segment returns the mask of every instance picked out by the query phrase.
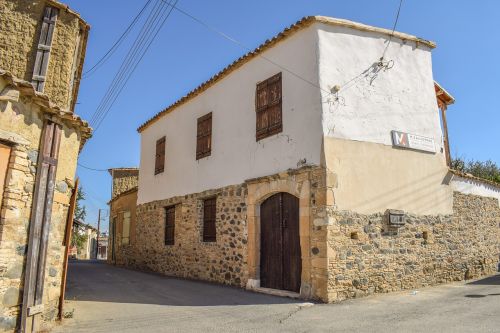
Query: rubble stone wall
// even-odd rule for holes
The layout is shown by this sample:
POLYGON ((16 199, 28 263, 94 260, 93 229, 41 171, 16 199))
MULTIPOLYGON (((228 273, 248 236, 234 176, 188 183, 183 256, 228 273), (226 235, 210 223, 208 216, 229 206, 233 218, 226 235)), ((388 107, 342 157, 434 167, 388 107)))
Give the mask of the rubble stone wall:
MULTIPOLYGON (((5 0, 0 2, 0 60, 0 68, 8 71, 20 79, 31 82, 38 44, 43 13, 45 6, 61 5, 49 0, 36 1, 16 0, 5 0)), ((75 13, 61 8, 58 16, 53 38, 44 93, 58 106, 63 109, 69 109, 73 91, 69 89, 74 71, 75 52, 81 48, 80 40, 88 34, 86 25, 75 13)))
POLYGON ((416 288, 449 282, 477 278, 496 273, 499 261, 500 227, 500 211, 498 199, 469 195, 453 192, 453 215, 424 216, 406 215, 406 226, 395 229, 388 226, 387 217, 384 213, 365 215, 347 211, 330 213, 333 223, 328 227, 329 269, 328 301, 333 302, 374 293, 381 293, 416 288))
POLYGON ((131 246, 134 254, 128 258, 127 264, 133 267, 153 271, 172 276, 210 281, 225 284, 243 287, 247 281, 247 238, 246 209, 245 199, 247 194, 247 185, 241 184, 222 188, 143 204, 137 207, 136 240, 131 246), (216 242, 203 242, 202 238, 203 214, 203 200, 216 196, 216 242), (165 245, 164 239, 165 231, 165 207, 176 205, 175 218, 175 245, 165 245))
POLYGON ((117 169, 112 170, 112 180, 113 184, 112 189, 113 189, 112 198, 114 198, 123 193, 137 187, 138 185, 138 179, 139 169, 122 169, 124 170, 117 169))
POLYGON ((107 262, 113 264, 128 266, 128 261, 134 254, 134 246, 136 243, 136 222, 137 194, 137 190, 130 190, 132 191, 125 192, 112 200, 110 204, 110 227, 108 247, 107 262), (123 222, 124 212, 130 212, 129 244, 122 244, 123 226, 123 222), (114 258, 112 253, 114 250, 114 258))
MULTIPOLYGON (((37 170, 38 156, 43 120, 43 111, 22 98, 19 102, 9 101, 0 101, 0 140, 11 147, 11 153, 5 183, 4 195, 0 209, 0 332, 5 331, 10 332, 14 330, 21 307, 28 233, 31 216, 33 194, 37 170)), ((43 327, 50 325, 57 315, 59 301, 64 253, 63 241, 66 221, 80 143, 80 137, 75 130, 64 125, 57 171, 45 276, 43 327)))

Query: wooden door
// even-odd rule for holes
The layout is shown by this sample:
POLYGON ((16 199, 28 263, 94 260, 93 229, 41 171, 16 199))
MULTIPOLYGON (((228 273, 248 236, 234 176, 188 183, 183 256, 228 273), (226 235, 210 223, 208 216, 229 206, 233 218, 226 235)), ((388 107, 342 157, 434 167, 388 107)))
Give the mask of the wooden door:
POLYGON ((261 273, 261 286, 267 288, 278 289, 299 292, 301 279, 301 256, 299 232, 299 199, 287 193, 278 193, 269 198, 261 204, 261 257, 260 261, 261 273))

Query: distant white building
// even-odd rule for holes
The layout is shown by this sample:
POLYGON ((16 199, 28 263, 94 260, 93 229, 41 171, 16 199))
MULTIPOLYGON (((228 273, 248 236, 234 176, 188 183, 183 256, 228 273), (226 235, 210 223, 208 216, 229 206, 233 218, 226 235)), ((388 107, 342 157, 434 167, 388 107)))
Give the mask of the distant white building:
POLYGON ((77 232, 86 236, 86 240, 85 244, 81 250, 80 248, 77 257, 78 259, 87 260, 92 259, 96 259, 97 251, 97 229, 86 223, 76 220, 74 222, 74 231, 72 232, 77 232))

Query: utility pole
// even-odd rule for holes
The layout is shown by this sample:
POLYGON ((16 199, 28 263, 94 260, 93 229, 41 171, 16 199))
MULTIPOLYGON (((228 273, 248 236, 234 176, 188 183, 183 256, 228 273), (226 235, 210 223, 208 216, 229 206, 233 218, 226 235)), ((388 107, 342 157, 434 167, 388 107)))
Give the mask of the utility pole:
POLYGON ((97 230, 96 247, 96 259, 98 259, 99 255, 99 245, 100 229, 101 213, 101 209, 99 209, 98 212, 98 219, 97 230))

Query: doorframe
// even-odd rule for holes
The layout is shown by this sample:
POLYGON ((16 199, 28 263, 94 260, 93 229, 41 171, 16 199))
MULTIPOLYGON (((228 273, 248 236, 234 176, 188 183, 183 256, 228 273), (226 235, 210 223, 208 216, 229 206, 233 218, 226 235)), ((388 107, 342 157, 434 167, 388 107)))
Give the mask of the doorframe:
POLYGON ((291 194, 299 199, 299 232, 302 262, 301 282, 300 293, 300 298, 311 298, 312 293, 311 282, 311 263, 310 248, 311 216, 310 212, 311 208, 310 199, 311 188, 308 173, 298 175, 288 176, 284 179, 279 177, 267 177, 261 178, 247 182, 248 189, 247 202, 248 252, 247 263, 248 261, 248 274, 247 289, 256 289, 260 288, 260 247, 261 241, 260 234, 261 230, 260 207, 263 202, 273 195, 282 192, 291 194))

